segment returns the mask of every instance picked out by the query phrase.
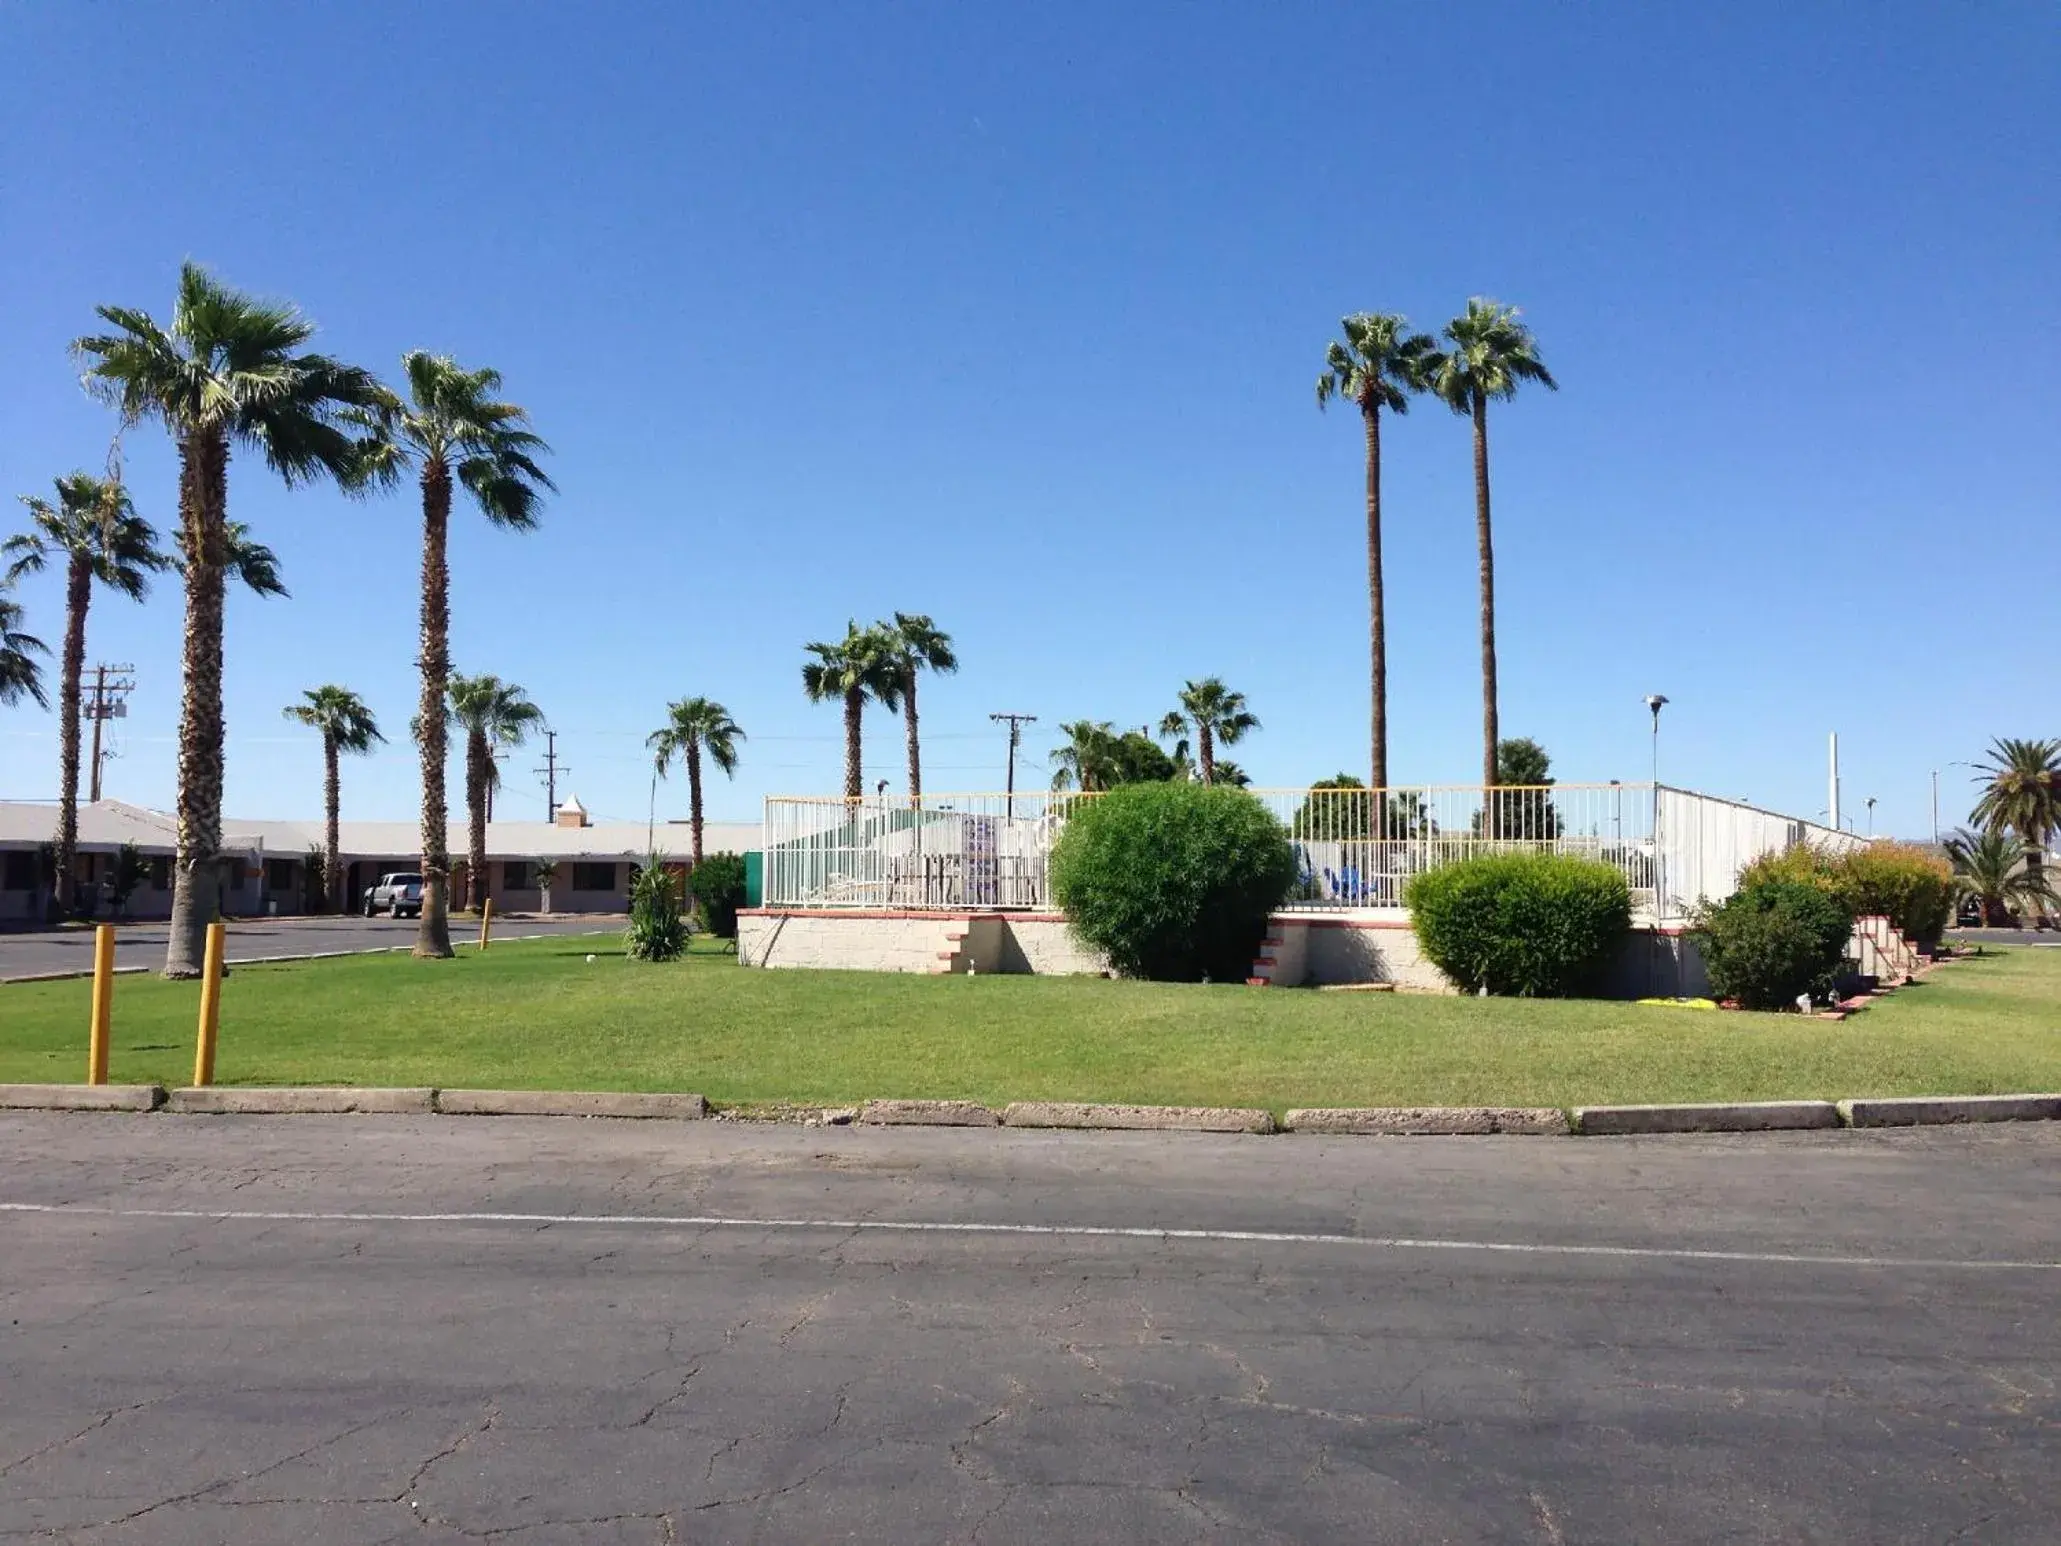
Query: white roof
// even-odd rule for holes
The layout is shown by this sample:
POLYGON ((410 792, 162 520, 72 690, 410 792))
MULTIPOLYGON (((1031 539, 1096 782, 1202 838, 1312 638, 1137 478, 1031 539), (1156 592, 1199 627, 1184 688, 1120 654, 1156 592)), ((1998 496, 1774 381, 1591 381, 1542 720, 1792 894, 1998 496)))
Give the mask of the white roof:
MULTIPOLYGON (((493 859, 639 859, 647 852, 647 826, 638 822, 606 822, 574 829, 540 821, 496 821, 488 824, 486 850, 493 859)), ((90 850, 111 849, 132 842, 146 852, 171 853, 176 849, 176 821, 170 814, 111 800, 79 806, 80 845, 90 850)), ((299 856, 324 842, 322 821, 224 819, 223 851, 232 854, 299 856)), ((339 827, 343 858, 413 858, 420 854, 419 822, 343 821, 339 827)), ((53 802, 0 801, 0 847, 31 847, 53 840, 58 808, 53 802)), ((704 831, 704 852, 745 851, 761 847, 761 824, 707 822, 704 831)), ((686 853, 691 839, 685 822, 664 822, 649 834, 654 845, 671 856, 686 853)), ((468 824, 462 819, 449 823, 447 842, 451 854, 463 856, 469 845, 468 824)))

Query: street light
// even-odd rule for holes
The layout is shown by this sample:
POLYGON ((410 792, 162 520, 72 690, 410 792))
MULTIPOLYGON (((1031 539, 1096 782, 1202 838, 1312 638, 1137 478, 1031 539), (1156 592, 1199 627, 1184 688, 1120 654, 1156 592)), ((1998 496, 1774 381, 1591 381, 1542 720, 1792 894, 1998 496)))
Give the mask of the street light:
POLYGON ((1865 801, 1868 822, 1866 835, 1872 839, 1873 833, 1873 812, 1878 798, 1870 795, 1865 801))
POLYGON ((1652 781, 1657 792, 1659 782, 1658 777, 1658 738, 1661 709, 1671 701, 1666 696, 1659 694, 1650 694, 1644 700, 1652 715, 1652 781))

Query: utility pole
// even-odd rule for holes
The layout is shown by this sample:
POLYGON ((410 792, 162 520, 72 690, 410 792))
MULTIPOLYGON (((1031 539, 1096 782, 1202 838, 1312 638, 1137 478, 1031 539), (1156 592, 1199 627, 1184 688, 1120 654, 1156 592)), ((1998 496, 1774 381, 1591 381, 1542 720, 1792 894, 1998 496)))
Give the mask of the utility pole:
POLYGON ((93 682, 81 684, 81 714, 92 721, 89 801, 96 804, 102 797, 102 725, 105 720, 126 717, 126 699, 135 690, 134 665, 100 663, 95 666, 93 682))
POLYGON ((557 808, 556 793, 556 782, 560 773, 570 773, 570 769, 558 761, 555 752, 556 732, 547 728, 544 733, 547 743, 545 764, 532 770, 544 779, 547 791, 547 824, 555 820, 557 808))
POLYGON ((1006 800, 1005 815, 1013 818, 1013 799, 1015 763, 1023 724, 1036 722, 1037 715, 1014 713, 990 713, 990 719, 994 722, 1006 722, 1009 728, 1008 743, 1008 757, 1005 779, 1006 800))

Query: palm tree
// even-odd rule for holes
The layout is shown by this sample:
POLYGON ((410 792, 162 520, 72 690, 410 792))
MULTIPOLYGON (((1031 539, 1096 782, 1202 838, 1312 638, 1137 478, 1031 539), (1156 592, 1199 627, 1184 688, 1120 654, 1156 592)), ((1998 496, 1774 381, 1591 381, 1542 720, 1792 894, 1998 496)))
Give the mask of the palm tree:
POLYGON ((1316 381, 1316 397, 1321 410, 1334 396, 1355 403, 1362 413, 1366 447, 1366 542, 1370 615, 1371 765, 1372 788, 1386 788, 1388 783, 1384 584, 1383 580, 1380 413, 1384 407, 1400 414, 1408 411, 1410 395, 1426 387, 1426 362, 1436 353, 1433 339, 1408 331, 1408 321, 1400 315, 1356 313, 1341 320, 1345 339, 1328 344, 1325 370, 1316 381))
POLYGON ((2025 846, 2027 866, 2038 871, 2056 826, 2061 824, 2061 739, 1996 738, 1977 778, 1985 787, 1969 819, 1989 832, 2012 831, 2025 846))
POLYGON ((1179 708, 1165 717, 1160 726, 1162 735, 1180 734, 1184 728, 1192 727, 1195 736, 1198 777, 1204 785, 1215 782, 1216 744, 1235 745, 1247 732, 1261 728, 1259 720, 1247 710, 1244 694, 1229 690, 1218 677, 1188 682, 1179 696, 1179 708))
POLYGON ((1964 829, 1949 837, 1943 845, 1951 862, 1959 895, 1977 901, 1985 926, 2008 924, 2009 914, 2029 904, 2043 906, 2061 903, 2042 869, 2032 862, 2029 846, 2017 836, 2000 828, 1980 831, 1964 829))
POLYGON ((647 745, 654 751, 657 776, 665 777, 670 762, 677 756, 686 766, 689 782, 691 850, 691 865, 698 868, 703 858, 703 809, 702 756, 704 751, 719 770, 733 778, 738 759, 736 743, 747 738, 723 705, 703 697, 691 697, 669 704, 667 724, 647 738, 647 745))
POLYGON ((863 798, 862 745, 862 711, 869 697, 892 712, 899 708, 901 685, 895 640, 878 625, 863 630, 850 620, 846 637, 837 643, 811 642, 803 648, 817 658, 802 665, 802 684, 811 702, 839 699, 843 707, 845 743, 844 799, 854 804, 863 798))
POLYGON ((534 873, 540 894, 540 911, 547 915, 551 912, 551 893, 559 872, 559 867, 556 861, 547 858, 539 861, 534 867, 534 873))
MULTIPOLYGON (((469 823, 468 862, 470 905, 478 906, 487 899, 486 838, 488 790, 499 775, 495 762, 495 749, 521 744, 528 732, 543 722, 542 710, 528 699, 522 688, 490 674, 471 678, 454 672, 449 678, 449 719, 466 733, 466 791, 469 823)), ((424 953, 423 943, 418 939, 416 954, 424 953)))
POLYGON ((958 671, 958 663, 950 636, 937 629, 928 615, 897 612, 891 629, 886 624, 878 625, 891 636, 894 666, 898 675, 906 733, 910 805, 920 806, 922 790, 917 697, 917 677, 923 669, 945 674, 958 671))
MULTIPOLYGON (((449 931, 445 700, 450 690, 448 528, 455 484, 464 488, 491 525, 522 532, 534 528, 544 493, 556 488, 534 459, 549 448, 531 431, 525 409, 497 399, 502 377, 493 369, 465 370, 448 358, 414 350, 402 358, 408 399, 388 392, 363 422, 373 435, 367 474, 381 483, 393 483, 412 467, 420 487, 424 522, 420 609, 421 684, 417 719, 422 785, 421 845, 424 898, 414 955, 446 959, 453 955, 449 931)), ((484 895, 483 878, 475 876, 474 889, 484 895)))
POLYGON ((41 640, 23 631, 24 609, 6 594, 4 586, 0 586, 0 705, 11 705, 26 697, 34 699, 39 706, 48 707, 37 655, 47 656, 48 650, 41 640))
POLYGON ((1050 755, 1055 768, 1050 786, 1056 791, 1075 789, 1085 792, 1108 790, 1117 780, 1117 737, 1110 722, 1080 721, 1060 723, 1059 730, 1066 741, 1050 755))
POLYGON ((224 754, 222 687, 224 585, 228 555, 227 474, 232 447, 254 449, 289 486, 332 477, 350 490, 359 486, 362 448, 347 415, 378 400, 381 388, 368 372, 304 350, 315 329, 294 308, 252 299, 221 284, 197 264, 184 264, 168 330, 142 311, 103 305, 97 313, 114 331, 76 340, 73 353, 85 364, 87 387, 119 410, 125 425, 154 417, 174 438, 181 463, 179 521, 186 562, 182 705, 178 748, 177 855, 166 976, 198 976, 207 925, 217 917, 224 754))
POLYGON ((151 526, 138 517, 126 489, 117 478, 102 479, 80 472, 55 479, 56 503, 34 496, 21 496, 30 513, 31 530, 0 543, 0 559, 12 559, 4 574, 9 583, 62 559, 66 577, 66 623, 60 658, 60 788, 53 899, 61 909, 72 898, 77 854, 81 692, 87 618, 94 581, 140 602, 147 594, 151 575, 170 566, 151 526))
POLYGON ((340 755, 347 752, 354 755, 368 755, 374 744, 386 741, 372 713, 355 692, 341 686, 327 685, 303 692, 303 702, 283 709, 284 717, 318 730, 323 737, 325 829, 323 894, 339 912, 342 906, 342 875, 340 859, 340 755))
POLYGON ((1517 309, 1484 298, 1469 299, 1467 310, 1443 330, 1452 349, 1433 355, 1425 364, 1431 388, 1455 413, 1472 418, 1479 560, 1483 691, 1483 780, 1485 788, 1497 784, 1496 759, 1499 733, 1494 605, 1494 570, 1488 461, 1487 406, 1491 400, 1510 401, 1524 382, 1536 382, 1556 391, 1558 385, 1539 356, 1534 338, 1517 309))

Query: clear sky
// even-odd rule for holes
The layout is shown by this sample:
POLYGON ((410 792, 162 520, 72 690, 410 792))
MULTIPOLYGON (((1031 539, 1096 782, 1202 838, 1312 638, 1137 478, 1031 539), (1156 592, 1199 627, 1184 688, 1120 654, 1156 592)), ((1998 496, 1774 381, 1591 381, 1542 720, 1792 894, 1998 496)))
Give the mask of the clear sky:
MULTIPOLYGON (((1059 720, 1157 721, 1185 677, 1222 674, 1266 725, 1235 755, 1262 784, 1302 784, 1366 758, 1361 439, 1353 414, 1316 410, 1311 385, 1342 313, 1396 309, 1433 331, 1477 293, 1522 305, 1561 384, 1493 412, 1504 732, 1542 739, 1567 780, 1647 776, 1646 692, 1664 691, 1663 777, 1808 816, 1824 808, 1824 734, 1842 731, 1849 812, 1877 794, 1876 829, 1925 832, 1929 770, 1944 768, 1950 821, 1988 737, 2061 733, 2055 674, 2061 11, 2046 0, 1967 5, 639 5, 313 4, 112 6, 21 0, 0 10, 0 484, 10 496, 104 460, 113 419, 82 394, 64 348, 108 301, 168 315, 181 259, 307 310, 328 350, 390 373, 413 346, 496 367, 550 442, 560 493, 534 536, 499 534, 461 512, 453 539, 454 661, 523 683, 557 727, 571 787, 600 815, 645 814, 644 740, 673 696, 716 696, 750 733, 736 783, 713 789, 711 816, 751 817, 762 793, 838 787, 839 713, 801 697, 801 644, 895 609, 929 612, 957 638, 964 671, 924 686, 930 788, 998 787, 1004 709, 1037 713, 1018 778, 1042 785, 1059 720)), ((291 601, 232 601, 227 646, 230 814, 311 817, 320 803, 318 747, 279 712, 303 688, 335 680, 367 697, 396 743, 346 771, 347 816, 412 815, 417 507, 284 490, 250 457, 231 468, 230 509, 280 551, 291 601)), ((1467 428, 1424 403, 1386 436, 1393 772, 1398 782, 1465 781, 1479 770, 1476 580, 1467 428)), ((88 658, 135 662, 140 681, 107 792, 162 807, 172 799, 180 599, 168 584, 145 606, 97 597, 88 658)), ((0 712, 0 796, 55 796, 55 714, 0 712)), ((175 473, 161 429, 127 440, 128 478, 145 515, 171 523, 175 473)), ((867 775, 903 783, 899 726, 870 713, 867 775)), ((32 627, 57 644, 59 586, 27 582, 32 627)), ((504 810, 544 807, 519 750, 504 810)))

